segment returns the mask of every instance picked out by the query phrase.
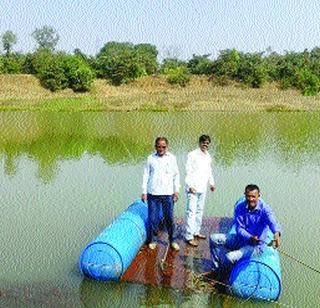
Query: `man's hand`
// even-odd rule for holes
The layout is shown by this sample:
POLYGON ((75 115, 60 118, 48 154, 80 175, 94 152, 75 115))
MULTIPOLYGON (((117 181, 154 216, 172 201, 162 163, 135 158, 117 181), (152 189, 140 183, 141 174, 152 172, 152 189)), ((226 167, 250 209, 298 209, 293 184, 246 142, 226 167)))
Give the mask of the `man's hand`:
POLYGON ((176 202, 178 201, 179 197, 179 193, 177 192, 176 191, 173 195, 173 201, 176 202))
POLYGON ((189 191, 190 193, 195 194, 196 193, 196 189, 191 187, 190 186, 189 191))
POLYGON ((147 202, 147 194, 142 194, 141 199, 143 202, 147 202))
POLYGON ((215 191, 216 187, 214 185, 210 185, 210 189, 213 193, 215 191))
POLYGON ((278 248, 280 245, 280 236, 279 232, 276 232, 274 235, 273 246, 274 248, 278 248))
POLYGON ((258 245, 260 241, 258 237, 259 236, 254 236, 250 237, 250 242, 254 245, 258 245))

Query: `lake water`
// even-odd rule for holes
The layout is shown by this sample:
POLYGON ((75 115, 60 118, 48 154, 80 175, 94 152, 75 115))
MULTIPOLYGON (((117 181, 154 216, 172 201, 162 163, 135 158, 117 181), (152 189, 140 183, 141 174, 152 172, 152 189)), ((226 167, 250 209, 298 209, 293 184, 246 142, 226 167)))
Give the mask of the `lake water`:
MULTIPOLYGON (((196 147, 199 135, 205 133, 211 136, 214 144, 210 150, 214 160, 214 170, 217 187, 216 192, 208 195, 205 211, 205 216, 231 216, 234 202, 242 195, 246 184, 255 183, 260 186, 263 198, 272 206, 283 229, 282 250, 308 265, 320 270, 320 214, 319 210, 320 184, 320 114, 299 112, 283 113, 219 113, 197 112, 163 113, 76 113, 2 112, 0 116, 0 207, 1 211, 0 238, 0 306, 19 307, 31 306, 104 307, 168 306, 231 307, 245 306, 254 307, 270 307, 278 304, 248 301, 204 292, 190 292, 136 284, 98 282, 83 278, 78 269, 79 256, 86 245, 134 200, 140 197, 142 176, 145 159, 152 151, 155 137, 162 134, 169 139, 170 150, 177 156, 183 185, 184 166, 188 152, 196 147)), ((320 289, 320 274, 281 254, 283 288, 279 302, 285 307, 319 307, 320 289)), ((175 216, 183 218, 185 207, 185 196, 181 188, 181 198, 175 207, 175 216)))

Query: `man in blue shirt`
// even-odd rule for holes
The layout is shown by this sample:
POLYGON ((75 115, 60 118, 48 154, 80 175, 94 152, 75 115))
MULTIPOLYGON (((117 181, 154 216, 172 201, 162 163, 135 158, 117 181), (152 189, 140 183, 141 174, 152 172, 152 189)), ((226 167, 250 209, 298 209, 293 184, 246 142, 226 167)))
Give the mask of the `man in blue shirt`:
POLYGON ((276 249, 280 246, 280 239, 281 227, 277 222, 274 214, 272 210, 260 197, 260 191, 257 185, 251 184, 246 186, 245 191, 245 197, 240 198, 235 204, 234 215, 234 231, 227 234, 212 234, 210 237, 210 247, 213 263, 213 270, 223 275, 227 275, 231 269, 233 264, 241 259, 252 255, 261 253, 264 249, 267 243, 268 229, 273 233, 273 244, 276 249))

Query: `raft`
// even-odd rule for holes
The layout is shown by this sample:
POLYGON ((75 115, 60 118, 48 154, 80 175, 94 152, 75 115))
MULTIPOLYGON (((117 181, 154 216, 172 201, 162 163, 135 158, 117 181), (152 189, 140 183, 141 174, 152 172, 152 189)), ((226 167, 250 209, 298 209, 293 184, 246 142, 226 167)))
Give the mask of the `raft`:
MULTIPOLYGON (((140 250, 146 241, 147 233, 148 215, 147 204, 140 200, 136 200, 90 243, 84 249, 79 259, 80 270, 84 276, 97 280, 121 280, 146 284, 161 285, 177 288, 186 288, 190 279, 189 261, 195 262, 193 254, 197 253, 201 257, 194 265, 201 272, 208 272, 210 254, 207 241, 201 241, 199 246, 196 250, 184 244, 183 221, 177 223, 178 238, 181 248, 179 252, 169 251, 167 262, 173 266, 174 270, 169 267, 170 275, 162 273, 157 265, 163 257, 167 246, 166 234, 160 231, 159 244, 155 251, 144 249, 140 250)), ((235 264, 228 279, 229 292, 233 295, 248 299, 275 300, 279 298, 281 290, 281 271, 278 251, 267 246, 262 255, 240 260, 235 264)), ((204 232, 208 235, 214 232, 235 232, 230 219, 206 218, 204 222, 204 232)))
POLYGON ((119 280, 125 272, 134 259, 141 247, 146 242, 146 236, 148 213, 147 204, 139 200, 137 200, 132 204, 121 214, 113 221, 111 225, 104 229, 102 233, 94 240, 87 245, 81 255, 79 263, 81 272, 88 277, 97 280, 119 280))
MULTIPOLYGON (((266 246, 262 254, 243 259, 239 261, 233 266, 228 281, 229 286, 228 291, 233 295, 247 299, 256 299, 261 300, 274 301, 279 298, 281 291, 281 270, 279 252, 271 246, 266 246)), ((271 242, 273 235, 269 229, 267 240, 267 242, 271 242)), ((229 232, 234 234, 235 230, 234 224, 229 232)))

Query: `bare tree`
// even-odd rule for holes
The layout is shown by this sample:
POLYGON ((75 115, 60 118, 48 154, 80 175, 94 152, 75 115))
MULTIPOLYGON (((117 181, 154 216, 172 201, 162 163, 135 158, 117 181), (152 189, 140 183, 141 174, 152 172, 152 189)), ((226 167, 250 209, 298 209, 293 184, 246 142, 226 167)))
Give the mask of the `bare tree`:
POLYGON ((36 28, 34 32, 32 33, 32 37, 35 39, 38 45, 38 49, 46 50, 50 51, 54 51, 55 48, 59 40, 59 36, 55 29, 53 27, 44 25, 42 28, 36 28))
POLYGON ((8 30, 1 36, 2 40, 3 48, 5 51, 7 56, 8 55, 10 54, 12 50, 12 46, 17 43, 17 38, 15 34, 12 31, 8 30))

